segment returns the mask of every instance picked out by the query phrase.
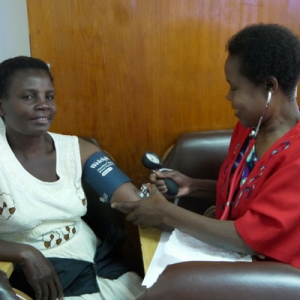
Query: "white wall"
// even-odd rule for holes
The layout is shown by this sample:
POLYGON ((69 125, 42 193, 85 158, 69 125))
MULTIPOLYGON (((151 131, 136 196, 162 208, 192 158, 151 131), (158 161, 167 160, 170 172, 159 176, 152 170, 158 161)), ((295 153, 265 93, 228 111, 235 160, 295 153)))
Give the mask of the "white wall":
POLYGON ((0 0, 0 62, 8 58, 21 55, 27 56, 31 56, 30 52, 29 31, 28 26, 27 7, 26 0, 0 0))
MULTIPOLYGON (((17 56, 22 55, 27 56, 31 56, 30 49, 30 42, 28 24, 27 9, 27 5, 26 0, 0 0, 0 62, 6 59, 17 56)), ((2 119, 0 117, 0 128, 4 126, 2 119)))

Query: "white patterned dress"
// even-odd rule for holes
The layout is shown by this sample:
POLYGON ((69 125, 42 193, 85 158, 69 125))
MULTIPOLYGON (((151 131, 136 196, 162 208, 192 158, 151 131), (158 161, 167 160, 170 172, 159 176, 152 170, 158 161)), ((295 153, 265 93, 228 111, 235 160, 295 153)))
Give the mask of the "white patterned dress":
MULTIPOLYGON (((39 250, 47 257, 70 258, 92 262, 95 254, 96 248, 101 242, 87 224, 80 218, 86 213, 87 205, 84 192, 81 185, 81 179, 82 171, 78 140, 77 136, 71 136, 49 133, 54 141, 57 156, 56 165, 56 171, 59 179, 55 182, 44 182, 34 177, 25 170, 12 152, 6 139, 5 128, 0 128, 0 239, 19 243, 30 244, 39 250)), ((114 280, 97 277, 100 293, 89 294, 73 297, 65 297, 65 299, 88 299, 92 300, 101 299, 119 300, 133 299, 143 291, 140 278, 134 272, 128 272, 114 280)))

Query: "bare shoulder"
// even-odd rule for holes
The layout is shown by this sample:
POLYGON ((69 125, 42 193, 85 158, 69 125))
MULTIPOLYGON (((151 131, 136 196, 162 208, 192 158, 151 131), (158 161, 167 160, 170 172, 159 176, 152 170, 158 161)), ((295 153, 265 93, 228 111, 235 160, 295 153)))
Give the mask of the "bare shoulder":
POLYGON ((95 153, 101 151, 101 150, 99 147, 92 143, 81 138, 78 138, 80 151, 81 161, 82 167, 84 166, 88 158, 95 153))

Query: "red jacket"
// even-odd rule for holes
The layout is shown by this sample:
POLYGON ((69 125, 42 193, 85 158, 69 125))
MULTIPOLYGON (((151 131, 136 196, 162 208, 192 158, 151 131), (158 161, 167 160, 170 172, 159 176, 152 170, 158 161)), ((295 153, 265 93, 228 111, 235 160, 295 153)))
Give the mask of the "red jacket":
MULTIPOLYGON (((229 220, 234 220, 235 228, 246 244, 259 253, 273 259, 287 263, 300 268, 300 121, 298 124, 271 146, 265 154, 258 161, 245 182, 239 189, 236 195, 233 206, 229 215, 229 220)), ((216 217, 220 218, 227 199, 228 187, 228 183, 226 179, 230 177, 232 166, 251 130, 243 127, 240 122, 237 124, 233 133, 227 157, 220 170, 217 188, 216 217)))

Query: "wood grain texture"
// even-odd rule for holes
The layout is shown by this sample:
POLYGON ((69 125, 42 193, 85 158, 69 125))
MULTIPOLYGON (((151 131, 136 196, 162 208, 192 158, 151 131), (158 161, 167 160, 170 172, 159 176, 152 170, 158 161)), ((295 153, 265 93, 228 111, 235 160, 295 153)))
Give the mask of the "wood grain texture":
POLYGON ((162 231, 158 230, 159 229, 151 228, 143 229, 140 227, 138 227, 141 244, 142 254, 142 256, 144 268, 145 273, 146 273, 149 267, 156 250, 161 236, 162 231))
POLYGON ((149 172, 141 165, 140 160, 145 150, 153 151, 160 155, 174 142, 179 133, 188 131, 232 128, 236 121, 230 104, 225 98, 228 87, 224 77, 223 66, 226 58, 225 45, 229 37, 247 24, 259 22, 276 22, 287 26, 299 34, 300 30, 300 2, 296 0, 171 0, 63 0, 27 0, 32 56, 41 58, 51 64, 51 70, 54 76, 57 94, 58 114, 51 131, 71 134, 93 136, 99 141, 103 148, 108 150, 120 166, 133 180, 138 186, 148 179, 149 172))

